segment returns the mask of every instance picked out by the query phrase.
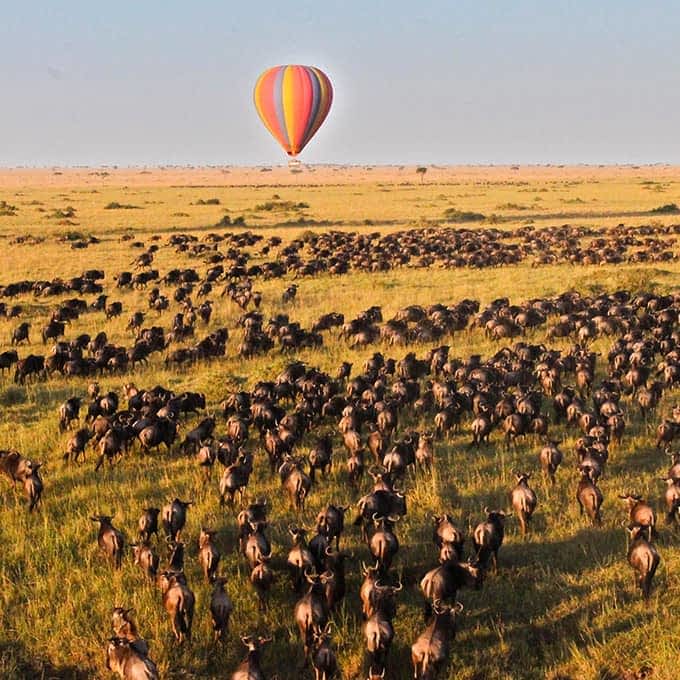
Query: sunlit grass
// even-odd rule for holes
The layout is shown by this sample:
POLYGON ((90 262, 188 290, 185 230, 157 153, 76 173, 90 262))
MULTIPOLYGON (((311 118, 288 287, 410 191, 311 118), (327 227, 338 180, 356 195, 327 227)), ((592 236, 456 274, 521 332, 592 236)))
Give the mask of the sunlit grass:
MULTIPOLYGON (((303 657, 292 615, 294 599, 284 570, 275 585, 269 611, 260 616, 244 562, 236 556, 235 512, 218 507, 218 469, 207 487, 193 460, 163 453, 143 457, 137 449, 117 465, 93 472, 94 454, 88 450, 84 464, 65 466, 61 460, 67 435, 58 434, 57 408, 66 397, 86 393, 87 379, 57 379, 17 388, 7 376, 0 378, 0 449, 12 446, 45 463, 45 506, 29 517, 21 494, 0 481, 0 584, 0 676, 5 677, 108 677, 103 666, 103 644, 109 634, 111 606, 135 606, 138 622, 164 678, 225 678, 244 654, 237 636, 256 628, 275 637, 264 658, 265 669, 281 678, 296 678, 303 657), (115 513, 114 521, 132 541, 141 508, 162 503, 174 496, 194 500, 186 527, 188 579, 197 596, 194 642, 178 650, 158 592, 146 583, 128 555, 120 573, 113 573, 98 553, 92 513, 115 513), (235 609, 227 642, 217 647, 212 644, 208 607, 210 588, 203 583, 196 559, 198 530, 207 524, 220 530, 217 540, 235 609)), ((437 560, 431 541, 431 515, 448 510, 466 531, 481 519, 484 505, 507 508, 512 468, 532 469, 539 505, 530 535, 523 541, 511 519, 498 575, 489 578, 481 592, 461 592, 465 611, 452 655, 449 678, 624 678, 648 665, 656 678, 674 678, 680 630, 676 605, 680 559, 676 536, 664 529, 659 545, 662 561, 649 604, 642 603, 625 560, 624 512, 615 495, 634 488, 660 506, 666 457, 654 449, 653 428, 675 399, 670 394, 646 426, 627 402, 628 426, 623 445, 615 450, 601 486, 605 496, 603 528, 592 529, 579 515, 575 497, 573 431, 551 430, 564 443, 565 461, 553 488, 538 475, 538 441, 530 439, 507 451, 498 432, 479 451, 469 448, 469 422, 436 445, 437 463, 432 475, 420 473, 407 479, 409 514, 397 527, 402 548, 394 566, 407 585, 400 597, 391 667, 394 678, 410 678, 410 646, 423 625, 418 580, 437 560)), ((547 216, 575 210, 590 224, 616 224, 623 215, 677 200, 675 176, 665 179, 663 193, 650 191, 635 173, 598 177, 597 182, 532 175, 530 179, 468 177, 460 180, 429 170, 423 184, 414 176, 356 180, 322 186, 213 186, 200 188, 130 184, 129 189, 102 178, 95 186, 46 186, 5 190, 0 197, 19 208, 17 217, 1 217, 0 281, 74 276, 88 268, 104 268, 109 299, 123 301, 124 316, 106 324, 102 313, 87 313, 67 328, 67 338, 105 328, 112 342, 130 345, 133 336, 124 329, 131 311, 146 308, 146 292, 113 289, 113 275, 127 268, 138 253, 119 237, 129 227, 148 245, 151 234, 162 234, 161 245, 175 228, 208 226, 226 215, 245 215, 247 228, 264 227, 295 217, 254 210, 257 204, 272 200, 309 203, 308 219, 333 221, 366 231, 401 228, 440 218, 447 207, 512 217, 513 206, 537 203, 547 216), (103 242, 81 251, 54 240, 67 227, 97 235, 103 242), (74 227, 58 226, 44 215, 70 205, 76 209, 74 227), (7 244, 13 236, 28 233, 47 239, 37 246, 7 244), (139 205, 139 210, 104 210, 110 202, 139 205), (195 205, 215 197, 220 205, 195 205), (617 217, 590 218, 588 213, 611 214, 617 217), (367 218, 376 224, 356 226, 367 218)), ((675 261, 661 266, 533 267, 529 264, 484 270, 398 269, 386 273, 300 279, 296 303, 282 308, 281 291, 291 280, 257 281, 266 318, 283 310, 307 328, 323 313, 340 310, 348 319, 372 304, 381 305, 386 319, 407 304, 453 303, 469 296, 483 303, 506 294, 515 302, 576 287, 585 292, 628 286, 642 278, 665 291, 675 286, 680 268, 675 261)), ((215 288, 213 321, 208 329, 197 323, 198 337, 223 324, 230 332, 227 357, 187 369, 167 370, 160 354, 130 375, 101 377, 102 389, 120 391, 123 383, 204 391, 213 410, 229 391, 274 377, 291 358, 277 351, 245 362, 234 355, 242 331, 235 325, 241 311, 215 288)), ((304 518, 297 518, 270 472, 258 441, 250 442, 257 459, 249 493, 269 495, 276 566, 281 566, 290 542, 285 527, 296 520, 311 528, 317 511, 328 501, 357 501, 343 473, 344 452, 337 437, 331 477, 313 489, 304 518)), ((369 554, 351 528, 342 543, 355 556, 349 563, 348 598, 335 617, 334 641, 344 678, 363 677, 363 640, 358 600, 359 564, 369 554)), ((342 360, 353 361, 355 373, 374 349, 399 358, 407 349, 378 346, 354 351, 332 331, 324 333, 324 347, 295 355, 309 365, 334 372, 342 360)), ((20 348, 21 355, 49 351, 40 341, 40 328, 61 298, 23 296, 19 299, 32 323, 31 344, 20 348)), ((488 355, 500 349, 479 331, 462 331, 446 339, 453 356, 488 355)), ((195 266, 202 274, 208 266, 162 245, 153 265, 163 273, 172 267, 195 266)), ((0 351, 8 349, 13 320, 0 320, 0 351)), ((149 311, 146 324, 170 324, 175 305, 162 316, 149 311)), ((260 231, 293 239, 309 226, 260 231)), ((400 427, 432 427, 405 412, 400 427)), ((610 340, 596 342, 595 350, 607 354, 610 340)), ((524 223, 528 209, 516 219, 500 226, 524 223)), ((422 344, 414 348, 421 356, 430 347, 422 344)), ((195 418, 183 423, 183 431, 195 425, 195 418)), ((541 342, 543 330, 528 339, 541 342)), ((657 219, 672 224, 672 215, 657 219)), ((311 436, 299 448, 308 450, 311 436)))

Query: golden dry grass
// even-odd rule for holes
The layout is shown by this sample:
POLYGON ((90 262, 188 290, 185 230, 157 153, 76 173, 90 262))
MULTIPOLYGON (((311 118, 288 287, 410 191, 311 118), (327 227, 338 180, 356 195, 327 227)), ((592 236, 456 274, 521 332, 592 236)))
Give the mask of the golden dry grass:
MULTIPOLYGON (((140 627, 164 678, 227 678, 244 653, 237 637, 254 626, 276 638, 263 661, 268 673, 282 679, 312 676, 295 669, 302 655, 291 615, 294 602, 284 574, 276 586, 270 611, 259 619, 243 561, 235 555, 235 516, 217 506, 217 478, 205 489, 193 460, 160 454, 144 459, 137 451, 113 468, 94 474, 91 453, 83 466, 63 466, 60 458, 66 437, 57 432, 57 407, 68 395, 85 393, 87 381, 56 379, 20 388, 0 377, 0 448, 15 446, 32 458, 46 461, 44 509, 32 517, 4 480, 0 484, 0 581, 0 675, 4 678, 109 678, 102 662, 111 605, 135 606, 140 627), (115 522, 132 539, 140 508, 175 495, 196 500, 187 525, 187 575, 198 600, 194 643, 177 649, 157 591, 146 585, 128 557, 120 573, 113 573, 96 551, 96 529, 88 515, 115 510, 115 522), (216 526, 235 610, 229 638, 221 648, 212 645, 207 607, 209 588, 201 582, 195 556, 199 527, 216 526)), ((0 199, 17 208, 16 216, 0 217, 0 282, 74 275, 87 268, 105 268, 107 285, 137 254, 119 236, 128 230, 147 243, 149 235, 189 231, 202 236, 225 215, 245 218, 245 227, 289 240, 310 229, 395 230, 440 221, 448 207, 482 212, 500 229, 523 224, 625 224, 674 223, 674 215, 650 215, 648 210, 680 199, 680 170, 673 168, 429 168, 422 185, 413 168, 319 168, 292 175, 288 169, 57 170, 0 172, 0 199), (56 237, 67 231, 96 235, 102 243, 76 252, 56 237), (275 201, 309 204, 309 208, 257 210, 256 206, 275 201), (28 234, 46 239, 37 245, 9 244, 14 237, 28 234), (48 217, 69 205, 76 210, 72 218, 48 217), (111 202, 139 206, 134 209, 104 209, 111 202), (215 197, 220 205, 195 205, 215 197)), ((663 559, 651 601, 646 606, 632 587, 616 494, 632 486, 658 504, 666 459, 653 449, 653 423, 643 423, 632 413, 623 447, 616 451, 602 487, 606 497, 603 529, 591 529, 578 517, 570 459, 553 489, 536 479, 540 503, 533 532, 525 542, 510 522, 498 575, 490 578, 481 592, 461 592, 466 609, 447 674, 457 678, 629 678, 648 665, 656 680, 674 679, 680 630, 675 600, 680 591, 678 538, 666 531, 659 547, 663 559)), ((676 288, 680 266, 674 262, 662 266, 532 267, 528 264, 487 270, 395 270, 387 273, 301 279, 297 303, 285 311, 307 328, 322 313, 341 310, 348 318, 371 304, 381 305, 386 319, 405 304, 451 303, 469 296, 485 302, 504 294, 518 301, 575 287, 584 291, 631 286, 631 281, 661 290, 676 288)), ((465 525, 479 520, 484 504, 504 505, 513 467, 536 468, 537 443, 529 441, 506 453, 496 432, 488 449, 470 454, 465 423, 461 432, 438 444, 436 472, 408 480, 409 515, 398 527, 402 548, 396 568, 415 579, 437 561, 429 537, 429 514, 448 510, 465 525)), ((131 376, 102 377, 102 388, 120 391, 124 382, 204 391, 212 408, 231 390, 273 377, 290 359, 277 352, 245 362, 235 357, 237 307, 215 295, 216 309, 211 327, 226 325, 232 334, 226 358, 188 370, 167 370, 158 356, 131 376)), ((334 642, 345 678, 363 678, 363 643, 357 606, 358 563, 367 553, 351 528, 344 543, 357 556, 350 566, 347 601, 335 618, 334 642)), ((411 678, 409 647, 422 626, 419 593, 411 587, 400 598, 390 677, 411 678)), ((295 518, 266 469, 258 443, 251 443, 258 459, 249 492, 271 495, 274 551, 280 561, 289 547, 285 527, 295 518)), ((351 350, 331 333, 322 349, 303 351, 298 358, 328 371, 345 358, 359 365, 375 349, 351 350)), ((357 500, 346 485, 341 463, 326 482, 313 490, 304 520, 308 525, 325 502, 357 500)), ((111 292, 123 302, 125 314, 104 326, 113 342, 131 344, 124 327, 129 313, 145 306, 145 291, 111 292)), ((20 299, 34 325, 32 345, 19 351, 43 353, 37 331, 57 300, 27 296, 20 299)), ((490 354, 498 348, 478 332, 464 332, 451 339, 452 355, 490 354)), ((263 291, 265 317, 282 310, 280 295, 289 277, 256 284, 263 291)), ((207 267, 163 246, 154 264, 162 273, 175 266, 207 267)), ((67 337, 104 328, 103 314, 86 314, 68 329, 67 337)), ((12 322, 0 321, 0 351, 7 350, 12 322)), ((575 432, 555 429, 569 452, 575 432)), ((611 341, 599 340, 595 349, 606 353, 611 341)), ((174 308, 158 319, 167 328, 174 308)), ((397 358, 407 350, 381 348, 397 358)), ((405 424, 430 427, 407 416, 405 424)), ((674 400, 670 394, 659 413, 674 400)))

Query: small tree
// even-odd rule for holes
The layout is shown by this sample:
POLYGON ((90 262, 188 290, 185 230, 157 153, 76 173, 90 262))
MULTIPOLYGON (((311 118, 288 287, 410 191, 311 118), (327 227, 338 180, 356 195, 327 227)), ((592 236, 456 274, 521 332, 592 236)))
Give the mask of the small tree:
POLYGON ((416 170, 416 173, 420 175, 421 179, 421 183, 425 182, 424 181, 424 177, 427 171, 427 167, 423 166, 419 166, 416 170))

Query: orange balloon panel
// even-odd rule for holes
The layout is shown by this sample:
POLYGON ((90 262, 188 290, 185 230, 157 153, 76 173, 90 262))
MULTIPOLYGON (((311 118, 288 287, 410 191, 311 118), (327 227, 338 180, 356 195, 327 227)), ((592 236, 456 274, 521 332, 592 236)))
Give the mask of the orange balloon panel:
POLYGON ((258 78, 254 91, 254 101, 257 111, 265 126, 288 154, 293 157, 300 153, 314 135, 326 118, 331 106, 333 95, 332 86, 329 79, 322 71, 315 67, 296 65, 287 65, 270 68, 258 78))

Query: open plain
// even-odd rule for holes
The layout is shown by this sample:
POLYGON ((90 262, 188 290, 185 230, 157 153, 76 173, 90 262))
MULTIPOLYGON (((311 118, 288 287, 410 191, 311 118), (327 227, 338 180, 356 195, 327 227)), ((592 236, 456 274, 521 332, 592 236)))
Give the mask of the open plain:
MULTIPOLYGON (((356 426, 364 446, 375 401, 386 403, 398 414, 395 430, 386 429, 386 450, 412 433, 434 432, 432 466, 410 465, 398 476, 408 512, 394 527, 400 546, 384 582, 404 585, 395 597, 394 642, 387 654, 385 678, 412 678, 411 645, 425 626, 420 578, 438 564, 431 517, 448 513, 465 535, 465 558, 476 557, 470 533, 485 518, 484 507, 512 511, 508 496, 517 470, 533 473, 530 482, 539 500, 526 538, 514 515, 507 519, 497 570, 488 569, 481 589, 461 589, 455 598, 464 606, 441 678, 677 678, 680 532, 664 522, 668 443, 674 440, 675 373, 665 368, 679 362, 680 168, 652 167, 426 167, 123 168, 0 170, 0 353, 65 358, 49 361, 50 370, 17 376, 15 361, 0 376, 0 447, 41 463, 42 501, 30 513, 20 481, 0 480, 0 676, 4 678, 93 678, 113 677, 103 664, 113 606, 131 607, 162 678, 228 678, 246 654, 239 637, 254 633, 273 638, 261 657, 267 678, 314 677, 311 667, 303 670, 303 648, 293 613, 298 596, 291 589, 286 560, 292 523, 315 533, 316 516, 329 503, 351 505, 340 545, 348 554, 346 596, 329 617, 341 678, 367 678, 370 662, 366 656, 359 588, 363 563, 373 563, 357 526, 357 501, 372 490, 371 454, 355 487, 348 481, 348 457, 338 426, 343 412, 320 407, 334 395, 364 411, 356 426), (171 419, 179 425, 171 446, 143 452, 136 437, 128 449, 95 469, 101 446, 90 441, 83 456, 65 460, 67 442, 80 428, 90 428, 88 386, 96 380, 101 394, 116 393, 119 412, 129 411, 124 385, 205 395, 205 406, 171 419), (144 507, 161 507, 174 497, 191 501, 183 536, 186 581, 196 597, 192 640, 177 645, 159 590, 132 561, 137 522, 144 507), (267 422, 222 404, 236 393, 279 379, 273 402, 286 413, 305 412, 288 452, 305 460, 321 435, 332 435, 332 468, 327 475, 317 473, 302 512, 292 508, 263 444, 267 430, 281 434, 280 417, 267 422), (228 416, 243 418, 249 437, 240 442, 254 464, 243 498, 222 506, 218 489, 224 466, 216 461, 210 480, 190 445, 182 446, 187 434, 206 417, 215 416, 213 436, 199 442, 209 447, 226 436, 228 416), (579 415, 592 414, 608 445, 608 459, 597 484, 604 497, 601 526, 580 515, 577 441, 589 432, 578 422, 559 421, 552 399, 571 385, 582 398, 579 415), (268 534, 275 577, 265 612, 249 582, 250 566, 238 552, 237 513, 260 495, 268 499, 268 534), (635 584, 626 556, 628 514, 619 494, 636 493, 647 499, 655 511, 661 561, 645 600, 635 584), (471 448, 475 394, 484 393, 491 413, 504 397, 515 403, 530 393, 545 423, 507 443, 504 418, 493 417, 489 442, 471 448), (206 583, 197 558, 200 527, 215 529, 221 574, 233 604, 228 633, 215 643, 209 608, 213 585, 206 583), (110 515, 127 540, 121 568, 116 570, 99 551, 94 515, 110 515), (592 398, 605 379, 625 426, 618 443, 592 398), (296 361, 331 377, 322 398, 283 372, 296 361), (555 441, 564 455, 553 486, 541 472, 538 455, 546 440, 555 441), (104 332, 112 353, 100 355, 84 343, 80 358, 58 343, 104 332), (129 360, 143 328, 163 327, 163 341, 140 361, 129 360), (40 333, 71 299, 85 300, 84 308, 44 342, 40 333), (82 399, 78 420, 59 428, 59 407, 72 396, 82 399), (254 339, 243 318, 261 293, 262 334, 254 339), (430 359, 433 348, 449 347, 445 362, 397 363, 412 351, 416 360, 430 359), (364 366, 378 352, 397 361, 396 372, 364 366), (211 355, 202 340, 225 328, 229 339, 211 355), (209 322, 187 320, 207 300, 213 301, 209 322), (341 325, 314 329, 322 314, 343 314, 341 325), (380 318, 344 327, 370 307, 380 307, 380 318), (656 391, 660 399, 643 414, 639 391, 656 391), (21 322, 30 323, 29 339, 15 345, 10 341, 21 322), (657 447, 657 426, 667 418, 673 433, 657 447), (120 273, 149 273, 148 279, 122 285, 120 273), (483 380, 471 378, 476 356, 488 370, 483 380), (559 357, 556 384, 540 379, 559 357), (529 308, 541 312, 532 324, 516 318, 529 308), (348 379, 335 380, 344 361, 353 365, 348 379), (596 360, 590 377, 577 376, 584 362, 596 360), (560 315, 575 315, 563 334, 560 315), (92 307, 101 294, 109 296, 98 309, 92 307), (139 323, 129 323, 133 313, 145 313, 139 323)), ((168 550, 163 535, 150 541, 165 569, 168 550)))

